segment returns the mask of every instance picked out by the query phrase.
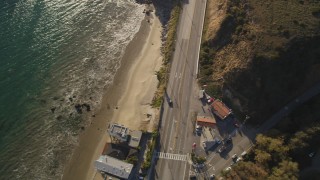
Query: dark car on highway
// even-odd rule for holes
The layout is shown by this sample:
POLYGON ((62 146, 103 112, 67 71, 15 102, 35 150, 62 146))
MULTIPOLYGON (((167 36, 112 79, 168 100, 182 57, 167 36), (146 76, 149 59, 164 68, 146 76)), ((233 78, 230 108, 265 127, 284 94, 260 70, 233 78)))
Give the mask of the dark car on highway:
POLYGON ((172 107, 173 105, 173 103, 171 99, 169 97, 168 102, 169 106, 172 107))

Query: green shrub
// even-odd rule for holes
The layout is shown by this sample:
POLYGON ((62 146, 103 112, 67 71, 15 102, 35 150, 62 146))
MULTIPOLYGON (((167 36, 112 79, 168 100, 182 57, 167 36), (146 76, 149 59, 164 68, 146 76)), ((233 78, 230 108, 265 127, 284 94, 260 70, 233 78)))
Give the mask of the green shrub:
POLYGON ((132 156, 130 157, 126 160, 126 161, 131 164, 136 165, 136 164, 138 161, 138 160, 137 156, 132 156))
POLYGON ((206 92, 211 96, 215 97, 216 98, 221 98, 222 96, 222 94, 221 87, 217 85, 212 84, 208 84, 206 88, 206 92))
POLYGON ((202 70, 202 74, 204 74, 206 76, 211 76, 213 72, 212 68, 207 68, 209 69, 204 69, 202 70))
POLYGON ((150 169, 151 163, 150 161, 149 161, 144 161, 141 167, 142 169, 147 170, 149 167, 150 169))
POLYGON ((197 157, 197 159, 196 159, 198 164, 202 164, 207 160, 203 157, 197 157))
POLYGON ((155 95, 155 96, 152 101, 151 105, 153 108, 157 108, 161 106, 163 99, 163 97, 159 95, 155 95))
POLYGON ((153 130, 152 135, 153 140, 155 140, 158 136, 159 135, 158 131, 154 131, 153 130))

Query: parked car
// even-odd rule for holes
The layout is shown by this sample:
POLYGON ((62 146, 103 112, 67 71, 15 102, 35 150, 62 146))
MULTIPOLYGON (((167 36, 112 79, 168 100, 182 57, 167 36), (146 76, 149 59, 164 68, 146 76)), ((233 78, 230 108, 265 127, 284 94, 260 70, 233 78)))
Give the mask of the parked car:
POLYGON ((316 152, 311 152, 311 154, 310 152, 308 156, 311 158, 314 157, 314 156, 316 152))
POLYGON ((211 174, 210 176, 210 180, 214 180, 215 178, 215 174, 211 174))
POLYGON ((197 178, 195 174, 191 174, 190 177, 191 180, 196 180, 197 178))
POLYGON ((196 125, 196 133, 201 133, 202 131, 202 126, 198 125, 196 125))
POLYGON ((204 140, 202 143, 204 149, 208 148, 207 147, 206 142, 204 140))
POLYGON ((214 100, 214 98, 211 98, 207 100, 208 104, 211 104, 214 100))
POLYGON ((247 153, 248 152, 244 151, 241 153, 241 157, 245 156, 247 153))
POLYGON ((236 163, 244 159, 241 158, 243 157, 238 157, 236 160, 236 163))
POLYGON ((205 97, 205 91, 204 90, 200 90, 199 93, 199 99, 201 99, 205 97))
POLYGON ((233 160, 236 160, 238 158, 237 155, 238 154, 234 154, 232 157, 233 160))
POLYGON ((197 169, 201 169, 206 165, 202 163, 203 164, 201 164, 195 163, 197 164, 192 164, 193 168, 197 169))
POLYGON ((226 148, 226 146, 222 145, 218 150, 219 153, 223 152, 226 148))
POLYGON ((231 136, 230 136, 223 141, 227 144, 228 144, 232 142, 232 140, 231 136))
POLYGON ((221 144, 223 142, 217 137, 216 136, 215 140, 217 144, 221 144))

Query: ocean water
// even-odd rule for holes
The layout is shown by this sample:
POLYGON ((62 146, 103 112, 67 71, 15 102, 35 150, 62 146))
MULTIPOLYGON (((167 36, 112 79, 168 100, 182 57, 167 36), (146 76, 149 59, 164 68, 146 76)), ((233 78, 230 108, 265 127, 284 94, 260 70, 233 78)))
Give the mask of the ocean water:
POLYGON ((72 151, 78 142, 78 133, 81 127, 90 121, 89 117, 100 107, 103 90, 112 84, 113 77, 120 65, 120 60, 127 45, 139 29, 140 23, 144 17, 143 6, 129 1, 103 0, 0 0, 0 165, 0 179, 60 179, 62 175, 64 166, 72 151), (82 108, 82 114, 78 113, 75 106, 85 104, 82 108), (91 111, 86 111, 89 105, 91 111))

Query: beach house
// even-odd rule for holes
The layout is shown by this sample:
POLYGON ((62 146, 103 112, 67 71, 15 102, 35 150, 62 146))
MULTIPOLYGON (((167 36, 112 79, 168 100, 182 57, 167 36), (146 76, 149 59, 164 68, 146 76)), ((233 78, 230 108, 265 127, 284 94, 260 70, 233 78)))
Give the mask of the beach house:
POLYGON ((123 179, 128 179, 133 167, 133 164, 127 163, 123 161, 117 159, 110 156, 104 155, 103 155, 99 157, 99 159, 94 162, 94 165, 97 170, 101 172, 107 173, 123 179))

